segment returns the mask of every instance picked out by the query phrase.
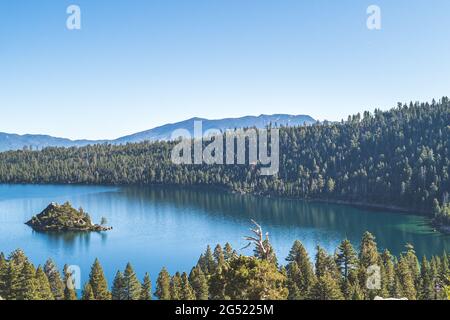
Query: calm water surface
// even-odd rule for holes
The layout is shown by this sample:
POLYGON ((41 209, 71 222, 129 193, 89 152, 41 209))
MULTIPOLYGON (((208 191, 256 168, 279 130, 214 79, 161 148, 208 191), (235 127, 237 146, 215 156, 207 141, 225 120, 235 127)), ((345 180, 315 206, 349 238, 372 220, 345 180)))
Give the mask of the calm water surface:
MULTIPOLYGON (((331 253, 342 239, 347 238, 356 246, 366 229, 375 235, 380 248, 388 248, 396 255, 403 251, 405 243, 413 243, 419 256, 443 253, 450 250, 450 237, 433 232, 427 225, 425 219, 416 216, 337 205, 278 199, 270 199, 241 195, 235 195, 209 189, 188 189, 165 187, 127 188, 81 186, 0 185, 0 251, 8 253, 17 248, 22 248, 35 264, 43 264, 48 257, 52 257, 61 268, 65 263, 80 266, 83 280, 88 277, 90 266, 97 256, 100 260, 110 283, 118 268, 123 269, 127 261, 131 262, 141 279, 147 270, 154 281, 162 266, 166 266, 170 272, 181 271, 189 272, 206 246, 229 242, 238 250, 247 244, 242 237, 249 234, 250 218, 255 219, 269 232, 280 261, 284 260, 294 240, 300 239, 313 257, 315 247, 319 244, 331 253), (115 229, 105 233, 71 234, 55 235, 35 232, 23 223, 40 212, 51 202, 61 202, 70 201, 74 207, 83 207, 97 223, 103 215, 115 229)), ((242 253, 251 254, 250 248, 242 253)))

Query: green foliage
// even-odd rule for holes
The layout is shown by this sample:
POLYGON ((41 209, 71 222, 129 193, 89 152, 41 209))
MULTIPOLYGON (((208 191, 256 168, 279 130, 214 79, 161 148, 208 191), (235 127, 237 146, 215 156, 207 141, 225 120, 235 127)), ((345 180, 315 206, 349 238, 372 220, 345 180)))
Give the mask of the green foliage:
POLYGON ((179 272, 176 272, 174 276, 171 279, 169 290, 170 292, 170 296, 171 300, 181 300, 182 295, 181 290, 182 292, 182 281, 181 276, 179 272))
POLYGON ((288 290, 286 286, 286 276, 279 271, 275 264, 269 261, 258 259, 254 257, 239 256, 230 261, 230 267, 224 271, 225 287, 225 294, 227 298, 235 300, 283 300, 288 298, 288 290))
POLYGON ((289 299, 294 300, 302 300, 307 298, 312 287, 316 281, 314 271, 307 252, 303 245, 300 241, 296 240, 294 243, 286 260, 288 264, 286 268, 288 280, 289 299))
MULTIPOLYGON (((448 298, 450 282, 449 259, 446 253, 441 256, 433 256, 429 261, 425 256, 419 264, 413 247, 408 245, 397 261, 386 248, 381 255, 377 250, 375 239, 370 233, 365 233, 362 239, 359 252, 355 252, 351 243, 347 240, 342 241, 333 257, 318 246, 315 261, 315 269, 309 258, 307 251, 299 241, 295 241, 286 260, 288 265, 279 267, 274 262, 264 258, 250 257, 236 254, 228 244, 222 254, 219 245, 213 254, 214 270, 208 277, 199 265, 194 267, 189 274, 176 272, 172 278, 164 267, 156 280, 155 296, 161 300, 204 300, 208 299, 241 300, 309 299, 318 300, 355 300, 372 299, 376 296, 387 298, 401 298, 427 300, 440 300, 448 298), (368 285, 370 262, 379 267, 380 287, 371 289, 368 285)), ((44 269, 40 267, 36 269, 21 250, 16 250, 6 258, 0 253, 0 296, 8 300, 55 300, 55 292, 61 295, 59 273, 54 263, 49 259, 44 269)), ((124 272, 118 271, 113 281, 112 294, 107 290, 107 284, 100 262, 96 259, 92 267, 89 281, 84 285, 81 300, 152 300, 151 292, 152 286, 149 274, 145 274, 142 284, 138 281, 131 264, 127 264, 124 272)), ((71 286, 64 286, 63 299, 76 301, 77 297, 71 286)), ((74 283, 68 267, 64 265, 64 284, 74 283)), ((203 258, 209 254, 202 254, 203 258)))
POLYGON ((310 299, 315 300, 343 300, 344 298, 337 281, 330 272, 326 272, 319 276, 315 284, 312 288, 310 294, 310 299))
MULTIPOLYGON (((197 300, 208 300, 208 291, 209 291, 207 278, 204 274, 201 268, 198 265, 192 269, 190 274, 189 277, 189 281, 194 291, 197 300)), ((221 272, 217 271, 216 273, 217 275, 221 272)))
POLYGON ((98 259, 96 259, 91 269, 89 279, 89 283, 91 287, 93 296, 95 300, 111 300, 111 294, 108 290, 108 285, 102 268, 98 259))
POLYGON ((196 295, 194 290, 189 281, 188 276, 185 272, 181 276, 181 289, 180 296, 181 300, 196 300, 196 295))
POLYGON ((156 283, 156 287, 155 296, 160 300, 170 300, 171 298, 171 279, 170 275, 164 267, 159 274, 156 283))
POLYGON ((51 290, 56 301, 57 300, 63 300, 64 298, 64 290, 65 286, 61 278, 61 276, 56 265, 52 259, 48 259, 45 264, 44 267, 44 271, 49 281, 51 290))
POLYGON ((39 300, 40 298, 38 287, 38 282, 36 278, 36 272, 34 266, 30 262, 26 261, 23 265, 20 275, 19 286, 16 299, 19 300, 39 300))
POLYGON ((152 288, 150 276, 148 273, 146 273, 141 287, 140 300, 152 300, 152 288))
POLYGON ((398 207, 430 215, 436 214, 439 221, 448 221, 450 180, 449 181, 450 101, 445 97, 438 102, 401 105, 388 111, 376 110, 372 113, 357 114, 339 123, 327 122, 305 127, 285 127, 280 129, 280 170, 277 176, 262 176, 260 165, 250 167, 235 165, 174 165, 171 161, 171 151, 177 142, 161 142, 120 145, 95 145, 78 148, 47 148, 41 151, 26 150, 0 153, 0 183, 64 183, 123 185, 174 184, 186 186, 193 185, 204 185, 221 187, 233 191, 282 197, 354 202, 377 205, 398 207))
POLYGON ((39 266, 36 271, 35 278, 36 278, 37 294, 39 300, 54 300, 54 296, 51 290, 50 283, 48 279, 41 266, 39 266))
POLYGON ((82 300, 95 300, 94 293, 92 287, 89 282, 87 283, 86 283, 83 289, 82 294, 82 300))
POLYGON ((125 269, 124 274, 124 295, 127 301, 128 300, 140 300, 141 294, 141 285, 130 263, 128 263, 125 269))
POLYGON ((52 203, 45 208, 41 213, 34 217, 26 223, 28 225, 39 231, 80 231, 97 230, 97 226, 93 225, 88 214, 84 212, 82 208, 78 210, 74 209, 68 201, 62 205, 52 203))
POLYGON ((112 298, 112 300, 126 300, 125 294, 125 290, 124 277, 121 271, 117 271, 116 275, 114 279, 111 292, 112 298))

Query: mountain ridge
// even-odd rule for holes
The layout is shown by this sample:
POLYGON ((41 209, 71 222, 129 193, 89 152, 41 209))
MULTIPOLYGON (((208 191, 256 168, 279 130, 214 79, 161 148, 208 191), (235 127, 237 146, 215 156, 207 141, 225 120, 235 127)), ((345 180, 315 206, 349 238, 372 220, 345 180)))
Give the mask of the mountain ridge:
POLYGON ((26 134, 22 135, 11 133, 0 132, 0 152, 19 150, 25 148, 29 148, 39 150, 48 147, 80 147, 88 145, 108 143, 113 144, 118 144, 135 143, 145 141, 171 140, 171 133, 178 129, 186 129, 193 135, 194 121, 202 121, 202 126, 204 131, 211 129, 217 129, 221 131, 228 129, 252 127, 263 128, 270 124, 278 126, 293 126, 310 125, 317 121, 308 115, 275 114, 271 115, 262 114, 258 116, 246 116, 235 118, 210 119, 195 117, 185 120, 177 122, 164 124, 151 129, 120 137, 116 139, 91 140, 85 139, 74 140, 65 138, 41 134, 26 134))

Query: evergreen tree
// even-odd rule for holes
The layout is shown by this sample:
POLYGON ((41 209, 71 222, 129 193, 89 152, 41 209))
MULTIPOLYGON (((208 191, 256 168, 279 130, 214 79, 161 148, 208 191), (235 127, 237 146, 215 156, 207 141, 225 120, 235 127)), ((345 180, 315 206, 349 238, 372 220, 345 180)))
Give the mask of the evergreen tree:
POLYGON ((117 272, 114 279, 113 284, 111 291, 112 300, 127 300, 126 297, 125 288, 124 277, 121 271, 117 271, 117 272))
POLYGON ((231 245, 228 243, 226 243, 224 247, 224 255, 225 261, 229 261, 230 260, 235 256, 237 255, 236 251, 233 250, 231 245))
POLYGON ((181 300, 182 282, 181 276, 179 272, 176 272, 174 276, 172 278, 170 284, 170 294, 171 300, 181 300))
POLYGON ((124 272, 124 291, 126 300, 139 300, 141 295, 141 285, 130 263, 128 263, 124 272))
POLYGON ((8 263, 3 253, 0 253, 0 296, 6 297, 6 292, 7 288, 6 284, 8 275, 8 263))
POLYGON ((209 276, 215 271, 216 265, 215 259, 210 246, 208 245, 206 250, 205 253, 200 256, 198 263, 202 269, 202 270, 205 274, 205 275, 209 276))
POLYGON ((89 277, 89 283, 91 287, 93 295, 95 300, 111 300, 111 294, 108 290, 107 280, 106 279, 102 268, 98 259, 97 258, 92 266, 91 271, 89 277))
POLYGON ((420 280, 418 296, 420 300, 432 300, 433 298, 433 291, 434 293, 433 284, 432 273, 430 265, 426 257, 424 256, 423 256, 421 264, 420 273, 420 280))
POLYGON ((338 281, 334 278, 330 272, 325 272, 324 274, 319 276, 316 282, 312 288, 310 294, 310 299, 317 300, 343 300, 344 297, 339 286, 338 281))
POLYGON ((311 288, 314 284, 316 280, 313 268, 307 252, 303 245, 300 241, 296 240, 293 245, 287 258, 288 264, 286 269, 288 279, 289 295, 289 299, 296 300, 301 299, 305 299, 308 295, 311 288))
POLYGON ((163 268, 159 274, 156 283, 156 287, 155 296, 160 300, 171 300, 171 295, 170 291, 171 283, 171 278, 169 274, 166 269, 167 268, 163 268))
MULTIPOLYGON (((208 300, 208 291, 209 291, 207 279, 202 270, 199 266, 197 266, 192 269, 190 274, 189 277, 189 281, 195 293, 196 299, 199 300, 208 300)), ((220 271, 216 269, 216 273, 213 277, 220 271)))
POLYGON ((420 284, 420 265, 413 246, 414 245, 408 244, 405 246, 407 250, 405 255, 405 259, 407 260, 413 279, 415 287, 418 288, 420 284))
POLYGON ((20 298, 21 282, 20 284, 21 279, 19 269, 16 265, 11 259, 7 265, 7 270, 5 278, 5 284, 4 297, 8 300, 16 300, 20 298))
POLYGON ((83 289, 82 294, 82 300, 95 300, 95 299, 94 295, 93 290, 89 282, 87 283, 86 283, 83 289))
MULTIPOLYGON (((196 299, 201 300, 207 297, 212 300, 223 300, 227 298, 225 292, 226 282, 225 275, 229 269, 229 263, 233 260, 228 260, 226 265, 217 268, 213 275, 209 276, 209 282, 202 270, 199 266, 195 267, 198 269, 199 279, 193 279, 192 285, 194 286, 194 291, 199 295, 196 299), (204 277, 205 281, 202 280, 204 277)), ((235 259, 234 257, 230 259, 235 259)))
POLYGON ((396 267, 396 294, 397 298, 407 298, 410 300, 416 300, 416 291, 414 283, 414 277, 409 264, 408 258, 402 255, 396 267))
POLYGON ((49 281, 41 266, 38 266, 38 267, 35 274, 37 287, 37 295, 39 300, 54 300, 54 297, 52 292, 51 289, 49 281))
POLYGON ((17 299, 20 300, 37 300, 40 298, 39 294, 38 285, 36 277, 36 272, 34 266, 30 262, 26 261, 23 265, 22 270, 20 276, 20 281, 17 299))
POLYGON ((316 276, 319 277, 323 276, 324 274, 328 272, 329 273, 334 277, 338 279, 340 276, 339 270, 335 262, 333 257, 327 254, 327 253, 324 249, 317 245, 317 249, 315 265, 316 276))
POLYGON ((375 290, 370 288, 367 282, 369 278, 368 270, 372 267, 377 267, 381 268, 380 258, 374 236, 370 233, 366 232, 363 236, 360 246, 359 257, 359 267, 358 274, 360 286, 363 290, 365 299, 371 300, 380 293, 375 290))
POLYGON ((187 274, 184 271, 183 274, 181 276, 181 295, 180 293, 181 300, 195 300, 196 298, 196 296, 194 290, 189 282, 187 274))
MULTIPOLYGON (((225 256, 222 248, 219 244, 215 247, 213 255, 215 260, 215 268, 220 267, 222 267, 225 263, 225 256)), ((214 269, 212 273, 215 271, 214 269)))
POLYGON ((381 256, 382 263, 383 267, 383 273, 381 281, 382 281, 382 287, 383 296, 387 298, 390 297, 394 297, 395 295, 395 270, 394 265, 393 258, 390 252, 386 249, 381 256))
POLYGON ((336 257, 336 263, 341 272, 342 276, 344 280, 348 280, 351 271, 357 268, 358 258, 357 260, 357 255, 352 245, 349 240, 342 241, 337 250, 336 257))
POLYGON ((152 288, 151 281, 150 277, 148 273, 145 273, 145 274, 141 288, 140 299, 141 300, 152 300, 152 288))
POLYGON ((285 300, 288 296, 288 291, 286 287, 286 276, 278 270, 275 264, 267 260, 263 260, 252 257, 240 256, 230 261, 230 267, 224 271, 225 294, 227 299, 238 300, 285 300))
POLYGON ((48 259, 45 264, 44 267, 44 271, 48 279, 50 284, 51 290, 56 301, 57 300, 63 300, 64 298, 64 289, 65 287, 60 274, 56 265, 52 259, 48 259))

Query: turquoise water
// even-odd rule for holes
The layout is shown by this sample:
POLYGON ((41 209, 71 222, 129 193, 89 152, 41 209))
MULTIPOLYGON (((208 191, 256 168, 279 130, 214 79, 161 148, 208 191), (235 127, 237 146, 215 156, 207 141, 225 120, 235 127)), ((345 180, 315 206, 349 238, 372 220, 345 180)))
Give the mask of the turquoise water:
MULTIPOLYGON (((349 206, 237 195, 209 189, 186 189, 170 187, 129 187, 125 188, 90 186, 0 185, 0 251, 8 253, 17 248, 23 249, 36 265, 43 264, 48 257, 52 257, 61 268, 65 263, 80 266, 83 280, 88 277, 90 266, 97 256, 100 260, 110 283, 118 268, 123 269, 127 261, 131 262, 141 279, 147 270, 154 281, 163 265, 172 273, 179 270, 189 272, 207 245, 229 242, 238 250, 247 244, 243 239, 251 226, 250 219, 256 219, 270 235, 271 241, 282 263, 295 239, 301 240, 313 257, 315 246, 319 244, 331 253, 342 239, 347 238, 356 246, 366 229, 375 235, 380 248, 388 248, 396 255, 403 251, 405 243, 413 243, 418 255, 440 254, 450 250, 450 237, 434 232, 427 224, 424 218, 378 210, 361 209, 349 206), (70 201, 74 207, 83 207, 97 223, 103 215, 115 229, 106 233, 59 234, 37 233, 23 223, 39 212, 51 202, 61 202, 70 201)), ((251 254, 251 250, 247 249, 241 253, 251 254)))

